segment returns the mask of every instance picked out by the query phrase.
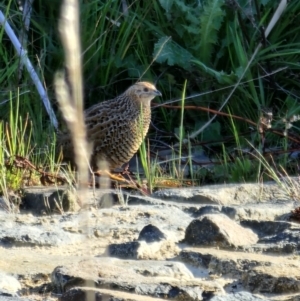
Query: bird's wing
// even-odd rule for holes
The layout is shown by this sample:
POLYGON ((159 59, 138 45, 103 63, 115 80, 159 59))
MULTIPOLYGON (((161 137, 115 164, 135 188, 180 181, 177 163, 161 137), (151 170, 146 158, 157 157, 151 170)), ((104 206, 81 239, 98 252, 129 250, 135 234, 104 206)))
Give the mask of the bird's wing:
POLYGON ((85 111, 85 120, 88 139, 90 141, 103 141, 103 145, 109 144, 109 141, 114 140, 114 138, 119 137, 121 140, 121 134, 126 136, 126 133, 131 131, 131 124, 137 116, 138 112, 128 112, 128 107, 122 102, 117 99, 112 99, 114 100, 104 102, 91 107, 85 111), (122 131, 119 130, 122 128, 122 131))

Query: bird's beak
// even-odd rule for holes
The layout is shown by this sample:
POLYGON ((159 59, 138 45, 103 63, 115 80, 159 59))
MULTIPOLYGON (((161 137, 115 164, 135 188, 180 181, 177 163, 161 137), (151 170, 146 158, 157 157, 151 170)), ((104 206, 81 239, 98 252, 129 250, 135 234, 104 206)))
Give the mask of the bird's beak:
POLYGON ((155 90, 154 93, 156 96, 162 96, 161 92, 159 90, 155 90))

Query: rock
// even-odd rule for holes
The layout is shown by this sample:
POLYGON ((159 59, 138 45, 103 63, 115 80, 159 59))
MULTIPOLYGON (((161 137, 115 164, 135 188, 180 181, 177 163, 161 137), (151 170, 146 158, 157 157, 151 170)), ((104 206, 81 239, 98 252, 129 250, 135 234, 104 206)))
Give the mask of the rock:
POLYGON ((161 301, 161 299, 150 297, 143 295, 139 295, 127 292, 119 292, 115 290, 103 289, 90 288, 80 287, 75 287, 66 292, 61 296, 60 301, 91 301, 89 300, 97 301, 101 301, 105 300, 110 301, 161 301))
POLYGON ((169 254, 176 255, 179 253, 179 249, 174 242, 167 241, 159 242, 147 243, 144 241, 139 242, 135 241, 131 242, 117 244, 113 244, 109 245, 105 253, 106 256, 109 256, 124 259, 163 259, 169 254))
POLYGON ((229 279, 240 279, 243 288, 253 293, 266 294, 276 294, 299 293, 300 286, 299 281, 300 262, 296 259, 293 261, 289 258, 281 258, 280 262, 278 258, 272 255, 253 254, 238 252, 228 252, 224 250, 220 250, 204 248, 187 248, 178 255, 185 262, 198 267, 198 269, 204 268, 209 270, 210 275, 214 275, 215 278, 226 277, 229 279))
POLYGON ((138 241, 134 241, 117 244, 110 244, 107 249, 105 255, 109 256, 126 259, 155 259, 162 258, 162 254, 166 255, 171 248, 174 255, 179 250, 175 245, 175 243, 170 241, 166 241, 166 237, 162 231, 157 227, 151 224, 149 224, 143 228, 139 234, 138 241))
POLYGON ((261 243, 248 246, 239 247, 236 249, 245 252, 263 253, 267 254, 270 253, 275 255, 276 254, 288 255, 289 254, 298 254, 300 250, 298 245, 294 243, 286 243, 282 242, 278 243, 267 243, 265 244, 261 243))
POLYGON ((169 241, 170 240, 165 240, 161 242, 148 243, 144 242, 145 241, 140 242, 140 246, 138 250, 138 254, 137 258, 139 259, 150 260, 162 260, 166 258, 171 258, 179 254, 180 249, 175 242, 169 241))
POLYGON ((81 264, 76 264, 69 267, 63 266, 59 266, 55 268, 51 274, 52 285, 56 294, 63 293, 74 287, 79 286, 88 286, 95 287, 97 284, 98 278, 95 271, 95 267, 90 265, 92 264, 89 261, 87 265, 83 270, 81 264), (81 270, 78 269, 80 265, 81 270))
POLYGON ((259 266, 255 267, 248 273, 244 273, 243 278, 243 282, 246 288, 248 288, 251 292, 256 293, 271 293, 275 294, 294 293, 300 293, 299 267, 295 267, 291 266, 287 269, 283 269, 279 266, 274 264, 269 265, 271 266, 263 267, 259 266))
POLYGON ((299 232, 300 228, 300 226, 297 226, 292 223, 284 221, 268 221, 248 220, 243 220, 242 222, 241 220, 241 225, 245 227, 250 228, 261 238, 268 236, 271 236, 278 235, 278 233, 281 233, 289 229, 293 229, 297 232, 299 232))
POLYGON ((170 189, 160 190, 154 193, 153 196, 160 199, 169 200, 176 202, 183 202, 191 204, 200 204, 231 205, 237 205, 269 202, 277 200, 290 201, 289 195, 280 187, 271 182, 267 182, 262 185, 255 184, 237 184, 215 185, 182 189, 183 188, 175 189, 170 189))
POLYGON ((87 208, 96 204, 101 208, 110 207, 111 202, 115 202, 118 194, 114 190, 108 189, 96 189, 98 190, 89 189, 85 190, 83 195, 78 195, 74 189, 66 186, 59 186, 58 188, 54 187, 29 187, 24 190, 24 194, 22 201, 21 209, 31 212, 31 213, 41 215, 57 213, 61 214, 65 212, 78 212, 82 208, 87 208))
POLYGON ((211 301, 259 301, 268 300, 264 298, 257 297, 247 292, 237 292, 239 293, 229 294, 225 296, 214 296, 214 297, 209 300, 211 301))
POLYGON ((132 260, 123 260, 107 258, 95 258, 97 259, 76 261, 72 265, 61 267, 57 267, 52 274, 52 282, 54 287, 59 291, 65 292, 71 289, 79 286, 84 287, 106 288, 122 291, 129 291, 141 295, 164 298, 171 298, 183 300, 201 300, 203 293, 218 293, 222 292, 221 287, 216 283, 209 282, 204 279, 197 279, 183 264, 176 262, 141 260, 133 262, 132 260), (135 279, 139 279, 138 283, 135 279))
POLYGON ((0 222, 1 226, 0 231, 0 245, 7 247, 36 246, 52 246, 63 245, 77 242, 83 239, 83 235, 62 230, 61 225, 53 224, 49 220, 45 222, 44 218, 39 218, 29 215, 19 215, 15 217, 14 215, 9 215, 0 212, 0 222))
POLYGON ((138 250, 140 246, 140 242, 128 242, 126 243, 116 244, 112 244, 108 247, 107 254, 109 256, 118 258, 131 259, 137 259, 138 257, 138 250))
POLYGON ((254 244, 258 241, 258 236, 249 229, 243 228, 237 223, 226 216, 222 214, 206 214, 197 219, 193 220, 187 228, 184 241, 192 245, 199 245, 226 247, 235 247, 254 244))
POLYGON ((80 210, 79 201, 76 192, 72 189, 55 189, 57 188, 43 189, 39 188, 41 193, 37 193, 36 188, 32 187, 30 190, 26 190, 24 195, 22 204, 21 209, 25 209, 34 213, 39 214, 59 213, 68 212, 76 212, 80 210))
MULTIPOLYGON (((101 189, 87 190, 79 194, 81 210, 73 212, 65 212, 73 209, 61 206, 62 210, 50 209, 38 205, 39 201, 44 202, 45 198, 62 198, 66 188, 60 186, 58 195, 55 188, 40 189, 31 187, 24 195, 30 199, 21 209, 21 213, 10 213, 0 210, 0 270, 9 275, 15 275, 23 288, 16 293, 30 299, 37 300, 48 298, 53 300, 55 294, 62 294, 63 300, 82 300, 91 297, 101 300, 122 300, 153 301, 158 298, 163 299, 196 301, 227 300, 255 300, 286 301, 300 301, 299 282, 300 261, 299 224, 293 223, 289 218, 291 211, 300 205, 286 196, 283 190, 275 184, 258 184, 214 186, 165 191, 161 191, 147 197, 124 193, 124 203, 119 203, 119 191, 101 189), (108 257, 109 252, 118 258, 108 257)), ((17 297, 4 296, 12 299, 17 297)))
POLYGON ((246 220, 241 222, 241 225, 252 229, 259 237, 258 244, 250 246, 243 249, 246 250, 260 252, 286 253, 287 254, 295 253, 300 250, 300 225, 294 223, 283 221, 266 221, 246 220))
MULTIPOLYGON (((61 298, 60 296, 60 301, 91 301, 89 300, 98 301, 103 301, 103 297, 104 297, 101 293, 96 291, 95 289, 79 288, 75 287, 62 294, 61 298)), ((107 295, 106 298, 108 297, 107 295)))
POLYGON ((79 241, 83 238, 80 235, 67 233, 66 232, 56 231, 58 229, 54 229, 54 231, 48 231, 44 229, 37 229, 30 227, 22 227, 19 231, 16 229, 11 229, 4 234, 0 229, 0 244, 7 247, 16 246, 20 247, 21 246, 42 246, 40 245, 49 246, 60 245, 67 244, 71 242, 79 241))
POLYGON ((128 200, 127 204, 130 205, 161 205, 165 206, 169 204, 172 206, 174 203, 167 202, 163 201, 163 200, 148 196, 134 195, 130 195, 127 200, 128 200))
POLYGON ((14 277, 6 274, 4 273, 0 273, 0 295, 11 296, 17 296, 18 293, 21 289, 21 285, 19 281, 14 277))
POLYGON ((157 242, 162 240, 166 238, 164 234, 160 229, 153 225, 149 224, 150 225, 145 226, 141 231, 138 238, 139 241, 143 241, 143 240, 149 243, 150 242, 157 242))
POLYGON ((118 194, 116 193, 105 193, 101 198, 100 202, 99 203, 99 208, 109 208, 121 202, 118 200, 120 199, 118 194))
POLYGON ((292 201, 287 202, 277 201, 278 202, 273 201, 273 202, 258 203, 254 203, 238 205, 203 205, 198 208, 189 206, 191 207, 186 208, 186 211, 190 212, 195 218, 200 216, 204 214, 219 213, 225 214, 232 219, 237 221, 250 220, 265 221, 284 220, 288 219, 290 213, 296 205, 296 203, 292 201))
POLYGON ((248 220, 267 221, 284 220, 288 219, 291 210, 296 207, 296 202, 292 201, 287 201, 273 200, 272 202, 256 203, 245 204, 241 205, 229 206, 223 206, 221 212, 227 215, 231 218, 237 221, 248 220))
POLYGON ((242 221, 241 224, 246 227, 252 229, 259 237, 259 242, 264 243, 270 243, 289 242, 296 243, 296 244, 300 243, 300 225, 293 223, 282 221, 257 221, 242 221))

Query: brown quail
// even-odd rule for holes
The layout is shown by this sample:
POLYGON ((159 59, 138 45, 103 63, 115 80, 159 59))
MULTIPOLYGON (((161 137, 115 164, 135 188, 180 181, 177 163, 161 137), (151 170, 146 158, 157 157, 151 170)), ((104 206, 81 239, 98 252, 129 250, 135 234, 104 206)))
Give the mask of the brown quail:
MULTIPOLYGON (((130 160, 139 148, 148 131, 151 118, 151 100, 157 96, 162 96, 153 84, 146 82, 138 82, 130 87, 122 94, 113 99, 97 104, 84 111, 88 143, 92 143, 91 165, 94 170, 98 170, 100 161, 104 160, 110 169, 119 167, 130 160)), ((74 163, 74 154, 71 139, 68 134, 62 134, 57 137, 58 150, 62 150, 63 156, 63 160, 74 163)))

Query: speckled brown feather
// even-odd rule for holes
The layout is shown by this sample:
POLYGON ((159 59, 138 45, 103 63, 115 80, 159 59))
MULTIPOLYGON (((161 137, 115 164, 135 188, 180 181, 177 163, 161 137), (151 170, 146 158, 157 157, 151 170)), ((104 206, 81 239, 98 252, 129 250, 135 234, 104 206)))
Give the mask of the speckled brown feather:
MULTIPOLYGON (((152 84, 145 82, 141 82, 132 86, 123 93, 115 98, 95 105, 85 111, 85 117, 87 136, 88 140, 93 146, 93 150, 91 158, 91 164, 94 169, 98 169, 100 160, 105 160, 111 170, 129 161, 139 148, 148 131, 151 119, 151 100, 156 96, 162 95, 152 84)), ((63 150, 64 161, 74 162, 73 148, 69 134, 58 135, 58 148, 63 150)))

